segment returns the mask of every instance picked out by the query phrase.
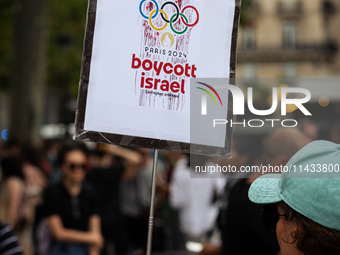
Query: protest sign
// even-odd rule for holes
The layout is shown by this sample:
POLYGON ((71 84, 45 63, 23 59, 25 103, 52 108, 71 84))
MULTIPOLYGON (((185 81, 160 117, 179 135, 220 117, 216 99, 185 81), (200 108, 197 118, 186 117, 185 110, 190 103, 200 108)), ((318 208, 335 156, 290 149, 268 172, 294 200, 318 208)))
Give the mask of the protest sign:
MULTIPOLYGON (((74 138, 78 140, 168 150, 217 156, 230 156, 231 129, 227 128, 225 134, 221 139, 225 140, 223 147, 215 150, 211 144, 193 144, 190 138, 190 79, 210 77, 231 79, 235 76, 237 35, 240 7, 240 0, 175 0, 171 1, 161 0, 131 0, 127 1, 105 0, 90 0, 87 23, 76 119, 76 132, 74 138)), ((227 93, 227 110, 229 114, 232 98, 227 93)), ((232 113, 227 116, 232 119, 232 113)))

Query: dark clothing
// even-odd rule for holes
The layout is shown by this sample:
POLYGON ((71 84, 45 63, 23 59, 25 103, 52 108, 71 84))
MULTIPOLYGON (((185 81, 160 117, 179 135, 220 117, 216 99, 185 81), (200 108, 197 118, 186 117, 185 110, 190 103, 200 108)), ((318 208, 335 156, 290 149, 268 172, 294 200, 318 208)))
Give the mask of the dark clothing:
POLYGON ((22 255, 22 250, 19 245, 16 237, 9 226, 1 222, 0 223, 0 255, 6 254, 7 255, 22 255))
POLYGON ((279 247, 275 233, 267 231, 264 226, 261 214, 263 205, 252 203, 248 197, 248 192, 250 185, 247 181, 247 179, 242 179, 231 189, 227 208, 225 212, 223 212, 225 218, 222 230, 223 248, 222 255, 237 255, 274 255, 279 251, 279 247))
POLYGON ((132 217, 126 216, 127 227, 129 242, 134 246, 130 248, 137 249, 142 248, 142 249, 146 248, 147 243, 148 227, 148 218, 142 217, 132 217))
POLYGON ((94 188, 98 196, 98 200, 100 205, 99 210, 99 214, 101 217, 103 231, 104 233, 106 229, 112 231, 109 225, 115 224, 120 221, 122 217, 121 215, 119 193, 119 188, 121 176, 124 170, 122 166, 120 167, 100 168, 91 170, 86 177, 87 182, 91 184, 94 188))
POLYGON ((127 231, 126 224, 121 212, 120 205, 120 182, 122 174, 124 170, 123 166, 116 166, 118 167, 102 168, 92 169, 87 175, 86 179, 95 189, 98 196, 100 206, 99 209, 99 214, 101 218, 102 228, 102 233, 105 239, 105 245, 102 254, 106 254, 107 246, 111 241, 114 244, 117 255, 126 254, 128 250, 127 231))
POLYGON ((49 254, 50 255, 87 255, 89 254, 87 245, 83 244, 78 244, 60 243, 56 243, 53 247, 49 254))
POLYGON ((98 214, 98 204, 95 193, 93 189, 90 185, 85 182, 83 184, 82 189, 78 196, 72 197, 61 182, 56 185, 51 187, 46 191, 45 200, 45 208, 47 217, 53 215, 59 215, 63 223, 63 227, 67 229, 71 229, 81 231, 88 231, 89 225, 89 220, 92 215, 98 214))

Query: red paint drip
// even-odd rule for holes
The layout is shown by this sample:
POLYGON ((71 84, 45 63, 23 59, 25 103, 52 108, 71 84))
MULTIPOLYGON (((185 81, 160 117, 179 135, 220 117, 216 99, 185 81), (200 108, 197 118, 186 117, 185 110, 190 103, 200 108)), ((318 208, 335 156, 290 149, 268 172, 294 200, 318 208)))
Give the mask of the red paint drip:
MULTIPOLYGON (((160 41, 160 37, 163 32, 154 31, 150 26, 148 20, 143 19, 141 29, 142 37, 140 51, 140 58, 143 59, 147 58, 153 61, 155 60, 167 62, 171 62, 175 65, 179 63, 185 65, 187 62, 187 58, 183 58, 151 54, 144 51, 145 47, 152 47, 160 49, 162 48, 160 41)), ((157 101, 161 100, 161 97, 151 94, 146 94, 145 90, 139 88, 140 78, 141 71, 136 71, 135 87, 137 92, 139 90, 139 106, 156 108, 157 101)), ((185 104, 185 98, 186 96, 179 93, 179 97, 177 98, 170 96, 163 96, 163 108, 168 110, 177 111, 183 111, 185 104)), ((192 28, 188 28, 188 31, 182 35, 176 35, 176 43, 175 50, 181 52, 188 54, 191 31, 192 28)), ((187 84, 189 84, 189 78, 185 77, 178 77, 173 74, 171 75, 161 74, 161 76, 156 76, 153 70, 145 75, 145 79, 148 77, 156 77, 160 79, 168 79, 170 83, 174 81, 181 83, 181 79, 185 79, 187 84)), ((146 16, 149 16, 150 12, 155 9, 155 5, 151 2, 149 2, 142 7, 146 16)), ((162 27, 166 24, 162 19, 160 13, 156 18, 152 20, 155 27, 162 27)), ((163 9, 168 15, 168 20, 175 13, 174 6, 168 5, 163 9)), ((178 31, 183 31, 186 27, 183 23, 180 18, 173 26, 178 31)), ((174 3, 176 3, 180 10, 186 5, 190 4, 190 0, 175 0, 174 3)), ((190 24, 192 21, 192 11, 185 11, 190 24)), ((168 0, 161 0, 157 2, 160 6, 168 0)), ((170 92, 163 92, 159 90, 157 92, 166 93, 170 92)), ((188 90, 190 86, 186 86, 186 90, 188 90)))

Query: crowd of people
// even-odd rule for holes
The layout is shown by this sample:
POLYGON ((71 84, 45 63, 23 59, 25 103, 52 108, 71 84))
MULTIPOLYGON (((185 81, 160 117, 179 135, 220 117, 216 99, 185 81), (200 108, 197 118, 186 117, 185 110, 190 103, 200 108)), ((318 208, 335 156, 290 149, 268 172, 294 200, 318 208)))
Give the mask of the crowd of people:
MULTIPOLYGON (((144 148, 132 148, 103 144, 81 143, 64 140, 60 141, 45 141, 41 149, 11 141, 4 143, 0 150, 1 175, 0 184, 0 254, 54 255, 145 254, 149 221, 150 191, 152 176, 152 151, 144 148)), ((159 157, 157 180, 153 243, 153 252, 160 253, 167 251, 194 251, 204 255, 282 254, 339 254, 340 244, 339 224, 326 221, 328 211, 320 211, 320 205, 329 209, 330 219, 340 221, 339 204, 334 204, 340 195, 340 187, 337 182, 323 184, 322 195, 327 196, 327 186, 335 197, 318 197, 311 201, 305 201, 312 191, 301 188, 305 185, 301 178, 299 184, 280 185, 277 180, 267 183, 260 173, 227 173, 217 178, 206 176, 191 179, 190 155, 174 152, 162 151, 159 157), (281 193, 272 196, 259 188, 273 183, 273 190, 283 189, 281 193), (288 191, 293 187, 302 194, 298 197, 301 202, 289 198, 288 191), (263 224, 265 216, 274 218, 270 228, 277 233, 268 231, 268 221, 263 224), (319 244, 319 248, 311 249, 308 245, 319 244), (316 242, 318 230, 323 239, 316 242), (316 201, 319 207, 309 206, 316 201), (322 253, 322 247, 326 248, 328 253, 322 253), (192 244, 201 244, 194 249, 192 244), (319 212, 313 214, 312 209, 319 212), (280 239, 284 234, 285 240, 280 239)), ((310 122, 305 122, 301 129, 285 128, 276 130, 261 141, 254 141, 245 136, 234 136, 231 159, 209 159, 221 165, 232 165, 238 168, 245 165, 268 164, 275 166, 285 165, 296 157, 297 152, 311 146, 307 153, 319 149, 314 156, 319 154, 325 157, 332 152, 335 162, 340 163, 339 147, 330 142, 311 142, 317 139, 317 132, 310 122), (328 147, 332 148, 323 152, 319 150, 328 147)), ((335 127, 330 135, 329 140, 339 143, 339 130, 335 127)), ((310 188, 317 185, 308 179, 310 188)), ((281 183, 291 178, 281 177, 281 183)))

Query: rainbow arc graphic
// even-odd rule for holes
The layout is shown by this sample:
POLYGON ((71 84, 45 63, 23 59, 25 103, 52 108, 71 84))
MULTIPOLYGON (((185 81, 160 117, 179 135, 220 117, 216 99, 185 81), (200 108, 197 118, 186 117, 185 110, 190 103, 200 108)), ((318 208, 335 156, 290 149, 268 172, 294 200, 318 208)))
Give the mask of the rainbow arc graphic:
MULTIPOLYGON (((221 105, 222 106, 223 106, 222 101, 217 91, 211 86, 207 84, 200 82, 196 82, 199 84, 205 86, 211 90, 217 97, 221 105)), ((196 88, 199 89, 207 93, 213 100, 216 106, 217 106, 217 103, 214 96, 211 92, 206 89, 199 87, 196 88)))

